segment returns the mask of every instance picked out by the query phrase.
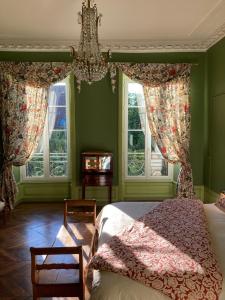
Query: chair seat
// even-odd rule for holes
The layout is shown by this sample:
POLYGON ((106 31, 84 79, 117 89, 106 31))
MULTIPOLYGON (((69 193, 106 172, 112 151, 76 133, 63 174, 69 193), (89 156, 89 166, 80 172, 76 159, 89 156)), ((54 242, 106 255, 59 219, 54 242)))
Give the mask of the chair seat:
POLYGON ((67 283, 70 284, 74 284, 79 283, 79 270, 40 270, 42 271, 38 271, 36 275, 37 284, 55 284, 55 283, 59 284, 63 284, 67 283))

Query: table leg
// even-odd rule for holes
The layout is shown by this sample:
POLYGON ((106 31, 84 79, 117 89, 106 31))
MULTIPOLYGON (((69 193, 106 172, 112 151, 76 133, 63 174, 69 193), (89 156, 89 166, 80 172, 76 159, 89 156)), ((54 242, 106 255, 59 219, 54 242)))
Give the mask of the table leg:
POLYGON ((85 199, 85 184, 82 184, 82 199, 85 199))
POLYGON ((113 202, 112 201, 112 185, 109 185, 108 188, 108 193, 109 203, 113 202))

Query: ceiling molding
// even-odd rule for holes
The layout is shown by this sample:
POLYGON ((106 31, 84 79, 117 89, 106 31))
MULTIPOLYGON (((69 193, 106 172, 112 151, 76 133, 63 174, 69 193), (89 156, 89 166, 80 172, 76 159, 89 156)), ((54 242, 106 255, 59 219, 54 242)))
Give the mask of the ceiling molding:
MULTIPOLYGON (((110 49, 111 52, 160 52, 189 51, 206 51, 207 49, 205 43, 180 41, 162 41, 134 40, 106 40, 101 42, 101 47, 102 51, 107 51, 110 49)), ((78 41, 62 41, 53 42, 39 41, 17 40, 0 40, 0 51, 40 51, 49 52, 53 51, 64 52, 69 52, 71 44, 76 50, 78 47, 78 41)))
POLYGON ((206 42, 207 48, 208 49, 218 42, 220 40, 225 37, 225 23, 217 29, 210 37, 206 42))
MULTIPOLYGON (((164 40, 160 41, 154 40, 105 40, 101 41, 103 51, 107 51, 109 49, 113 52, 153 52, 205 52, 216 43, 225 36, 225 24, 224 24, 219 28, 211 35, 209 39, 200 41, 192 41, 180 40, 174 41, 164 40)), ((50 52, 69 52, 71 44, 75 49, 77 49, 79 41, 65 40, 67 41, 42 41, 20 40, 16 40, 0 39, 0 51, 27 51, 50 52)))

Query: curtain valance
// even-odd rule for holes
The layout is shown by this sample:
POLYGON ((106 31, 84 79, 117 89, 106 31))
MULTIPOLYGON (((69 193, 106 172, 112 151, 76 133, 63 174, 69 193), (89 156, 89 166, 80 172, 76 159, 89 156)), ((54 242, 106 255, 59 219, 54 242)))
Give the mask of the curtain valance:
POLYGON ((152 63, 110 63, 110 67, 109 69, 111 80, 113 90, 115 90, 116 78, 117 70, 119 70, 129 77, 129 78, 138 82, 144 86, 153 87, 162 86, 162 84, 166 84, 172 81, 176 81, 181 79, 185 80, 188 84, 187 85, 189 89, 189 81, 191 69, 192 64, 181 63, 183 64, 174 64, 152 63))
MULTIPOLYGON (((116 78, 117 70, 121 71, 133 80, 137 81, 145 86, 154 87, 170 82, 172 80, 177 80, 181 78, 188 80, 190 76, 191 68, 192 64, 185 63, 179 64, 149 63, 113 63, 109 62, 109 70, 113 91, 115 90, 116 84, 116 78)), ((0 62, 0 76, 4 74, 13 79, 20 81, 25 81, 28 85, 36 87, 46 87, 55 81, 64 79, 69 73, 73 71, 75 65, 74 62, 70 62, 66 63, 62 62, 0 62)), ((78 89, 79 91, 81 82, 77 82, 78 89)))
POLYGON ((61 80, 65 78, 71 72, 72 68, 72 64, 68 63, 52 62, 53 63, 45 62, 4 62, 0 62, 0 76, 7 76, 10 81, 24 82, 27 85, 38 88, 41 87, 47 87, 53 83, 53 82, 61 80))

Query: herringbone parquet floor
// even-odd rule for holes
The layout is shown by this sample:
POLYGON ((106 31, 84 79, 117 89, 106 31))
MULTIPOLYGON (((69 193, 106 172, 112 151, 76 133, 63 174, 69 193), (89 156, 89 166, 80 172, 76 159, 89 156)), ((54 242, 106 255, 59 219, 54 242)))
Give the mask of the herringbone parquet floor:
MULTIPOLYGON (((69 246, 81 243, 87 245, 89 245, 93 232, 87 224, 82 224, 74 229, 70 235, 63 225, 63 204, 53 203, 44 204, 40 203, 35 203, 31 204, 21 204, 15 208, 8 219, 5 225, 0 218, 0 300, 32 300, 32 290, 30 270, 30 247, 49 247, 54 244, 58 246, 65 245, 69 246)), ((87 259, 89 249, 89 246, 85 246, 86 247, 84 259, 87 259)))

